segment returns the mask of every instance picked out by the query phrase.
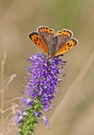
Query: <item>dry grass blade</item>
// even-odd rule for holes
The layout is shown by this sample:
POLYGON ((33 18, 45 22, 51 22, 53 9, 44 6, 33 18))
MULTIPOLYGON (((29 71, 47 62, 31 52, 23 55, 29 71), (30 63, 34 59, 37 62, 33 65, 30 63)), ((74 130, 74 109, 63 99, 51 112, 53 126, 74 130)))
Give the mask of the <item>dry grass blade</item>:
MULTIPOLYGON (((7 52, 5 50, 3 59, 1 63, 1 90, 0 88, 1 100, 0 98, 1 102, 1 106, 0 110, 1 116, 1 124, 0 122, 1 128, 1 133, 0 134, 4 135, 8 132, 7 128, 8 128, 10 124, 9 122, 11 119, 11 125, 12 125, 11 128, 9 128, 11 132, 13 130, 11 129, 15 127, 12 127, 13 126, 14 126, 13 122, 12 121, 13 114, 14 114, 17 109, 16 110, 17 106, 17 105, 13 103, 12 106, 10 103, 10 106, 6 108, 5 107, 5 101, 6 103, 5 99, 4 94, 5 96, 5 91, 9 85, 14 79, 16 76, 16 74, 11 75, 7 80, 5 84, 4 71, 4 69, 6 61, 7 56, 7 52), (6 119, 5 117, 6 115, 6 119)), ((13 99, 9 100, 12 101, 13 101, 13 99)), ((11 103, 13 102, 8 102, 11 103)))
POLYGON ((10 76, 5 86, 5 88, 6 90, 8 86, 13 80, 16 76, 16 74, 14 74, 10 76))

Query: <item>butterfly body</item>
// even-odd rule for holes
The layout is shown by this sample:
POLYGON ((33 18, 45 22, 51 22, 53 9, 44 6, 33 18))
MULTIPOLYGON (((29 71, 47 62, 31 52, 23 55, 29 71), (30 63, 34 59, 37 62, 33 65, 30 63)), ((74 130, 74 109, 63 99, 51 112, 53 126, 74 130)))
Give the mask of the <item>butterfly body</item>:
POLYGON ((29 38, 39 47, 45 52, 52 58, 54 58, 54 57, 64 53, 66 52, 76 45, 78 41, 76 40, 78 39, 73 38, 73 33, 69 30, 65 29, 61 29, 63 30, 57 32, 55 36, 54 31, 54 30, 49 28, 48 26, 40 26, 39 28, 38 26, 37 32, 32 32, 29 34, 29 38))
POLYGON ((54 57, 56 53, 56 47, 58 43, 58 39, 56 35, 55 38, 54 36, 50 45, 51 46, 48 51, 49 53, 48 52, 49 56, 54 57))

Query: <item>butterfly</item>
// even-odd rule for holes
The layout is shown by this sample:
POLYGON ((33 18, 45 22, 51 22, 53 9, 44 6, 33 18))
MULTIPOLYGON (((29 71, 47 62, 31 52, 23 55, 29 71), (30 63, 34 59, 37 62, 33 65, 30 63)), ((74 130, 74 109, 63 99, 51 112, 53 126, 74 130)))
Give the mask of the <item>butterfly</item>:
POLYGON ((36 32, 33 32, 29 33, 29 37, 32 41, 33 42, 41 49, 46 53, 52 58, 54 58, 54 57, 64 53, 66 52, 75 46, 78 42, 78 40, 74 38, 73 37, 73 33, 72 31, 67 29, 63 29, 59 31, 58 30, 56 34, 55 35, 54 29, 52 29, 47 26, 41 26, 39 27, 38 27, 36 32))

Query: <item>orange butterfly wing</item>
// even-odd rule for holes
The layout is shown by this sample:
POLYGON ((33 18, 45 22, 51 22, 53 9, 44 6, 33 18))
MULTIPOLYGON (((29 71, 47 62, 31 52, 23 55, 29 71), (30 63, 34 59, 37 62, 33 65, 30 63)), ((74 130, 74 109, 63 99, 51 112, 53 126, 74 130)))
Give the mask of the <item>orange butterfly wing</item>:
POLYGON ((73 36, 73 32, 71 30, 67 29, 64 29, 57 32, 58 37, 59 36, 63 36, 62 35, 66 36, 70 38, 73 36))
POLYGON ((73 32, 67 29, 63 29, 59 31, 58 31, 56 35, 58 38, 58 43, 56 47, 56 53, 64 44, 65 46, 66 42, 70 41, 70 38, 71 40, 73 36, 73 32))
POLYGON ((56 56, 57 56, 66 52, 75 46, 77 43, 78 42, 77 39, 73 38, 67 42, 59 49, 55 55, 56 56))
POLYGON ((48 55, 51 56, 52 54, 52 44, 54 36, 54 30, 50 28, 47 26, 40 26, 40 28, 39 26, 37 30, 40 35, 48 48, 48 55))
POLYGON ((33 32, 29 34, 29 37, 32 41, 33 42, 41 49, 48 54, 48 47, 47 46, 41 37, 38 33, 39 32, 33 32))
POLYGON ((54 34, 54 30, 50 28, 47 26, 41 26, 39 27, 38 28, 38 32, 43 33, 53 34, 52 35, 54 34))

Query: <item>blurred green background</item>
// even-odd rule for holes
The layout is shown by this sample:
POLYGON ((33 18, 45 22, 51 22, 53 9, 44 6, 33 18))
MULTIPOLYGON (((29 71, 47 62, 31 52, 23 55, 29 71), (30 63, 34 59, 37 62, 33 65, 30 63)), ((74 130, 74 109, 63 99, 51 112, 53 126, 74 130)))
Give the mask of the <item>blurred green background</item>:
MULTIPOLYGON (((59 88, 59 92, 58 99, 53 101, 55 107, 48 115, 50 122, 50 129, 45 128, 42 122, 38 125, 34 135, 90 135, 94 135, 94 1, 92 0, 26 0, 0 0, 0 65, 3 58, 4 51, 7 50, 7 59, 5 65, 5 73, 4 75, 5 79, 16 72, 17 76, 12 82, 7 89, 5 93, 5 101, 18 97, 22 96, 20 92, 24 90, 23 84, 27 84, 26 83, 24 78, 28 76, 26 70, 26 66, 28 66, 28 62, 27 60, 32 53, 37 54, 41 52, 41 50, 29 40, 28 35, 29 32, 34 31, 41 25, 48 26, 56 31, 65 28, 72 30, 74 34, 74 37, 78 39, 79 43, 78 45, 64 55, 63 59, 67 61, 65 68, 66 75, 63 82, 62 86, 59 88)), ((4 107, 8 107, 8 105, 4 107)))

